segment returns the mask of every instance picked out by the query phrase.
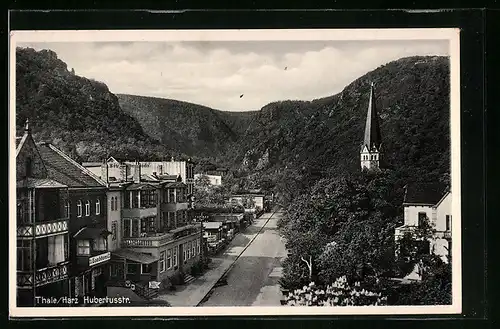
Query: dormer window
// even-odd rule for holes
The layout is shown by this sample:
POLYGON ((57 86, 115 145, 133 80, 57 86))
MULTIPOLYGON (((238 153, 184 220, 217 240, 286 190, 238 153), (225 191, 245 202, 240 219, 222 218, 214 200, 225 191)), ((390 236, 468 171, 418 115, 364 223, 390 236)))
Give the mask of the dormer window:
POLYGON ((99 215, 100 213, 101 208, 100 206, 100 202, 99 198, 96 202, 96 215, 99 215))

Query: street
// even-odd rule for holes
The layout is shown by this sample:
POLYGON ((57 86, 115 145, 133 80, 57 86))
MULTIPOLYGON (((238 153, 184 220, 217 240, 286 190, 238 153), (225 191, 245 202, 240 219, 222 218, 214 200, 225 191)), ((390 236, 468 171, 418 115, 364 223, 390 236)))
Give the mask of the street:
POLYGON ((265 219, 266 216, 271 216, 260 232, 237 259, 232 268, 227 275, 227 285, 220 286, 213 289, 207 300, 199 306, 279 306, 281 297, 279 282, 281 275, 281 260, 286 256, 286 252, 284 244, 280 238, 277 228, 277 222, 281 215, 279 212, 273 215, 269 214, 264 214, 261 220, 265 219))

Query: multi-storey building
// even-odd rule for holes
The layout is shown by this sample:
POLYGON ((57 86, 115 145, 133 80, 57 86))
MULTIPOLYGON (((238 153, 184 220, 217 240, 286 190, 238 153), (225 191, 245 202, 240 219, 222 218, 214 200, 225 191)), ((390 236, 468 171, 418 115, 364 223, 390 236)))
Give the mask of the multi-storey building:
MULTIPOLYGON (((429 226, 433 231, 432 236, 426 241, 421 241, 423 245, 422 251, 440 256, 443 261, 447 262, 452 250, 452 242, 451 238, 452 220, 451 209, 452 211, 452 195, 450 191, 441 189, 437 184, 410 184, 405 187, 404 208, 404 225, 400 226, 395 229, 395 238, 396 242, 403 237, 406 232, 411 233, 415 231, 418 227, 429 226)), ((418 268, 414 273, 410 274, 410 278, 418 278, 418 268)))
POLYGON ((119 173, 115 173, 109 170, 108 163, 101 164, 101 177, 108 182, 108 198, 110 198, 108 207, 111 211, 108 216, 108 227, 112 233, 108 238, 112 252, 112 263, 110 271, 111 279, 116 282, 125 281, 134 282, 137 286, 146 287, 150 281, 161 282, 165 285, 171 285, 174 276, 189 273, 191 266, 200 260, 202 236, 201 224, 192 223, 188 215, 190 205, 187 195, 187 185, 183 183, 180 176, 160 174, 142 174, 142 165, 137 162, 130 168, 131 176, 123 170, 119 173))
POLYGON ((107 185, 92 173, 83 167, 53 145, 49 143, 39 143, 38 149, 47 169, 49 178, 68 186, 69 198, 63 204, 66 214, 70 218, 68 227, 69 231, 69 245, 70 271, 71 276, 69 293, 69 297, 98 296, 106 296, 106 283, 108 278, 110 254, 108 250, 107 237, 110 233, 107 228, 107 185))
POLYGON ((16 190, 17 212, 17 302, 18 306, 35 306, 39 304, 47 306, 41 299, 67 296, 69 287, 68 228, 68 210, 63 206, 68 199, 68 186, 49 178, 47 167, 40 155, 36 145, 32 138, 30 127, 26 121, 24 136, 16 138, 16 190))

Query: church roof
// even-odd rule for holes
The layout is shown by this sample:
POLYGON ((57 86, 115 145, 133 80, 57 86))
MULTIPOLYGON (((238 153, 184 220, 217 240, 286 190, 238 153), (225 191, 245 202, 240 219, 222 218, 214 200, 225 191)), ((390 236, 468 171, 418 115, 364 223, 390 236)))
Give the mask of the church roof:
POLYGON ((374 83, 371 84, 369 101, 367 114, 365 128, 364 140, 363 144, 362 149, 366 146, 371 151, 374 147, 378 150, 380 150, 381 142, 381 137, 380 128, 378 120, 378 117, 374 92, 374 83))

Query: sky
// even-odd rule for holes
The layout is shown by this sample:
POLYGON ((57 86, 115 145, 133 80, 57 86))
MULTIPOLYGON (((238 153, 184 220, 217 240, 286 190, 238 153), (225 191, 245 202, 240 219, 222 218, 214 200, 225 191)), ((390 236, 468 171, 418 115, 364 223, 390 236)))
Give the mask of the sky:
POLYGON ((449 42, 445 40, 420 40, 402 41, 392 40, 388 41, 254 41, 124 42, 81 42, 21 43, 16 46, 52 50, 78 75, 104 82, 108 85, 111 92, 173 99, 190 102, 225 111, 245 111, 258 110, 270 102, 282 100, 311 100, 336 94, 354 80, 384 64, 403 57, 419 55, 449 56, 449 42))

